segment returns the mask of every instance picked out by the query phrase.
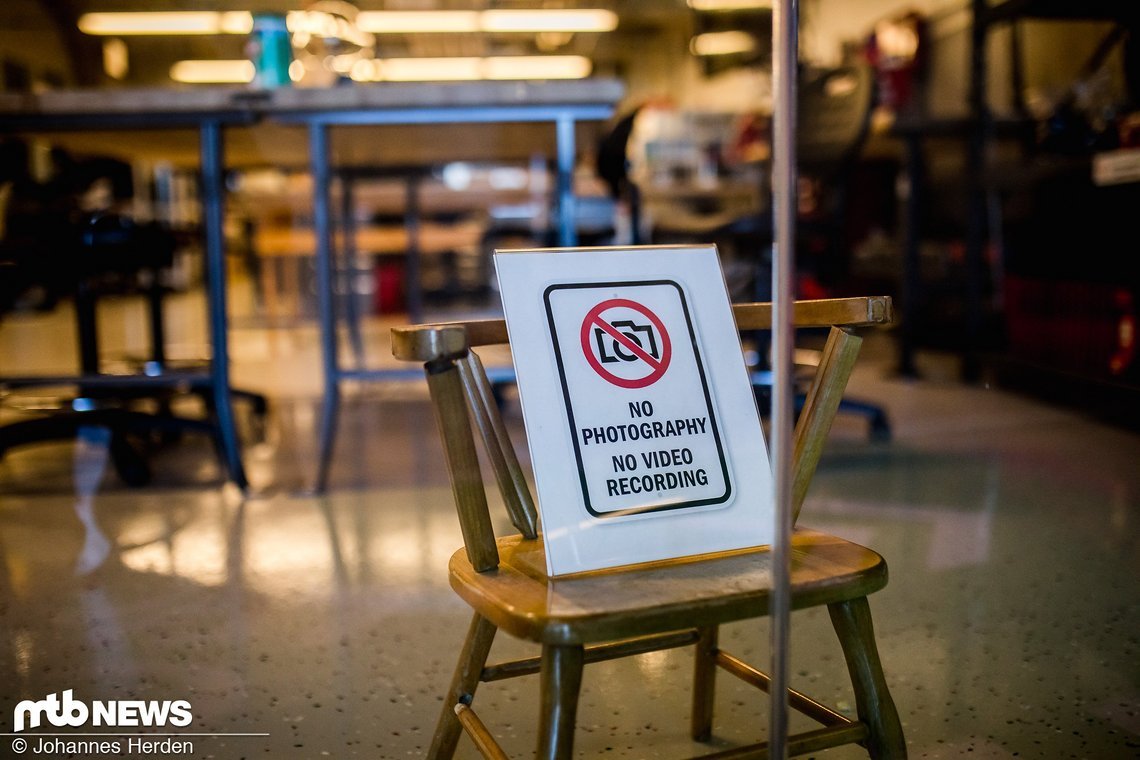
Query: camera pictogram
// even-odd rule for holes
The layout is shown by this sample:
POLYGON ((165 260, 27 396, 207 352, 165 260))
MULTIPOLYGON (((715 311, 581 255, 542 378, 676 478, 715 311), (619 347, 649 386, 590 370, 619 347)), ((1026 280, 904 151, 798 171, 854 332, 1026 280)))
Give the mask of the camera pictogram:
MULTIPOLYGON (((650 324, 638 324, 631 320, 616 320, 609 323, 614 329, 654 359, 661 359, 654 327, 650 324)), ((623 348, 623 342, 601 327, 595 324, 593 331, 598 350, 599 359, 602 363, 633 362, 638 360, 639 356, 623 348)))

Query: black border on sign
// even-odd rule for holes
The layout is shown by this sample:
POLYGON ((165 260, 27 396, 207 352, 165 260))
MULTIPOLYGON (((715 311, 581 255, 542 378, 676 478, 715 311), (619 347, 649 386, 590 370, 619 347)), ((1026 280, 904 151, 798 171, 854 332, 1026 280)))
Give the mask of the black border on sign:
POLYGON ((542 293, 568 419, 585 507, 592 516, 599 518, 609 518, 697 507, 725 503, 732 496, 732 485, 700 351, 683 289, 675 280, 663 280, 560 284, 550 285, 542 293), (556 290, 571 289, 598 289, 622 287, 657 286, 671 284, 677 291, 684 315, 694 355, 725 484, 725 493, 718 497, 652 506, 638 507, 606 512, 598 512, 591 506, 589 493, 565 371, 550 300, 551 293, 556 290))

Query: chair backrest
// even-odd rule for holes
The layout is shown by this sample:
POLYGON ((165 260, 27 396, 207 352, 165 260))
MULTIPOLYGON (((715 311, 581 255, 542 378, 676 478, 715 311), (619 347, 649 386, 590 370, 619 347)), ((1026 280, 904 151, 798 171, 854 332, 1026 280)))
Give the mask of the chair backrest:
MULTIPOLYGON (((424 363, 435 414, 441 434, 468 558, 478 572, 498 567, 498 554, 472 427, 479 432, 512 523, 525 538, 537 539, 538 512, 495 401, 488 377, 473 348, 509 343, 504 320, 481 320, 393 328, 392 349, 396 358, 424 363)), ((886 297, 796 301, 793 318, 796 327, 830 327, 819 365, 796 425, 793 456, 793 521, 798 514, 822 452, 822 448, 863 340, 852 331, 855 327, 888 324, 893 318, 892 300, 886 297)), ((739 331, 770 328, 772 311, 769 303, 734 305, 734 314, 739 331)))
POLYGON ((865 65, 851 65, 816 72, 804 78, 798 92, 797 135, 797 154, 801 166, 818 173, 831 173, 856 156, 862 146, 869 129, 874 100, 874 77, 870 67, 865 65))

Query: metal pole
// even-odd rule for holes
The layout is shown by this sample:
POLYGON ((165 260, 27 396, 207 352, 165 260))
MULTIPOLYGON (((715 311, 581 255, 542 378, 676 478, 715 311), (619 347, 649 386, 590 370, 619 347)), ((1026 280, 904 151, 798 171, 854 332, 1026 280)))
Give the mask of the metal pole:
POLYGON ((314 120, 309 126, 310 167, 313 185, 313 221, 316 240, 316 284, 324 385, 316 478, 314 490, 322 494, 326 488, 338 423, 340 372, 338 358, 338 342, 332 254, 332 223, 330 211, 331 179, 327 125, 314 120))
POLYGON ((577 238, 575 200, 573 186, 573 177, 575 153, 575 121, 571 114, 560 114, 556 122, 557 175, 556 180, 558 227, 558 245, 565 247, 577 246, 577 238))
POLYGON ((200 138, 202 224, 206 260, 208 313, 212 353, 210 367, 212 400, 220 445, 231 480, 245 492, 248 487, 241 456, 229 378, 228 334, 225 245, 223 228, 224 218, 223 137, 221 124, 215 120, 201 123, 200 138))
POLYGON ((772 273, 773 309, 772 331, 773 349, 772 451, 775 486, 776 521, 772 554, 771 635, 771 696, 769 722, 769 757, 786 758, 789 720, 788 679, 790 617, 790 566, 793 427, 793 335, 792 324, 796 206, 796 76, 798 53, 798 0, 780 0, 774 4, 773 27, 773 221, 775 230, 772 273))

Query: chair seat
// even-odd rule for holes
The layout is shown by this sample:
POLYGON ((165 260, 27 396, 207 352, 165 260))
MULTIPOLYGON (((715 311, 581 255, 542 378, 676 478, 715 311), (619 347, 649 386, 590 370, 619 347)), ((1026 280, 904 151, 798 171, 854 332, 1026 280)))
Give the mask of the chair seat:
MULTIPOLYGON (((550 644, 586 644, 716 624, 767 614, 771 587, 771 552, 765 547, 554 578, 547 577, 543 541, 513 536, 498 540, 500 564, 497 570, 476 573, 462 548, 452 556, 449 567, 451 587, 479 614, 519 638, 550 644)), ((793 610, 863 597, 886 586, 888 576, 886 563, 878 553, 838 537, 806 529, 798 529, 793 533, 791 580, 793 610)))

